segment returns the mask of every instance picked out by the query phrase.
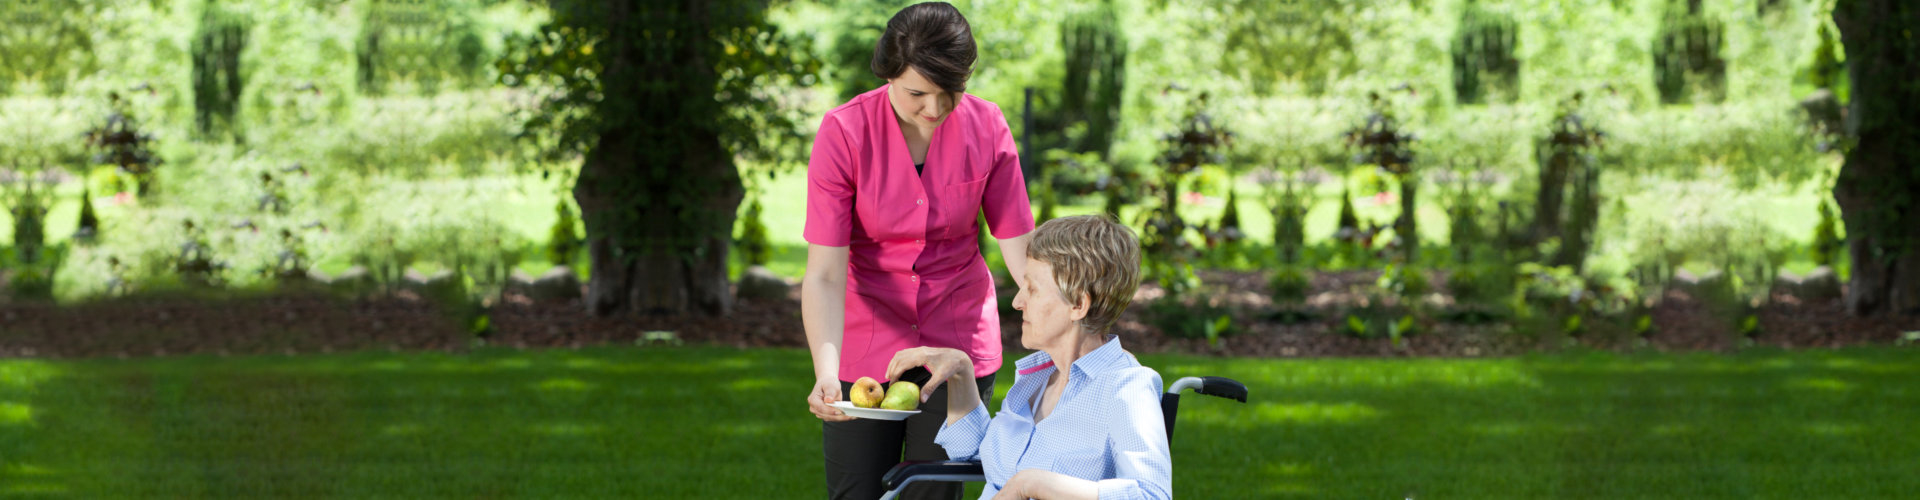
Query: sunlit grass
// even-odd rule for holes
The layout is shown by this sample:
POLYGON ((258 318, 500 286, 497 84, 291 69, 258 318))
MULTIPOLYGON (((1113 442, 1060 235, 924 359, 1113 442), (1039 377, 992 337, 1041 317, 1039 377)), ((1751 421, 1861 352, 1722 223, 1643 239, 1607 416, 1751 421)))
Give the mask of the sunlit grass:
MULTIPOLYGON (((499 497, 788 498, 821 495, 820 425, 801 408, 809 358, 800 350, 605 347, 571 351, 484 350, 469 354, 367 352, 317 356, 0 362, 0 497, 499 497)), ((1185 498, 1732 498, 1896 498, 1920 486, 1920 434, 1909 429, 1920 415, 1920 351, 1881 348, 1793 352, 1758 350, 1736 354, 1624 355, 1581 353, 1473 360, 1281 360, 1142 355, 1169 382, 1181 376, 1218 375, 1242 380, 1253 390, 1250 404, 1187 395, 1174 439, 1176 493, 1185 498)), ((1013 376, 1003 369, 996 388, 1002 397, 1013 376)))

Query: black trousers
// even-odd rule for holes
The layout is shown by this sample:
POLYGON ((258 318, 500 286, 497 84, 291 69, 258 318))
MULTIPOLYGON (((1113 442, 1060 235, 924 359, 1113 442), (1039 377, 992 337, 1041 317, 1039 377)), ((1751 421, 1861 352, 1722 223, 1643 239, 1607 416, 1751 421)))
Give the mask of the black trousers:
MULTIPOLYGON (((946 384, 941 384, 920 408, 921 412, 902 421, 859 419, 843 422, 823 422, 823 445, 825 457, 825 470, 829 497, 835 500, 870 500, 879 498, 884 492, 881 479, 887 471, 902 461, 933 461, 950 459, 945 449, 932 442, 947 418, 948 397, 946 384)), ((953 482, 916 482, 901 492, 900 499, 958 500, 962 493, 962 484, 953 482)), ((911 381, 923 387, 932 375, 923 367, 903 372, 899 380, 911 381)), ((975 379, 984 403, 992 395, 994 374, 975 379)), ((852 383, 841 381, 843 398, 851 393, 852 383)))

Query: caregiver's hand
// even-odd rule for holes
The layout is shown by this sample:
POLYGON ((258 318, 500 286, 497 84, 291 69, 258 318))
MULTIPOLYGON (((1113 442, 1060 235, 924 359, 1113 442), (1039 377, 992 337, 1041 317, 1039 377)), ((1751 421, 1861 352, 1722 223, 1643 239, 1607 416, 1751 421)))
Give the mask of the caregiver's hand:
POLYGON ((888 380, 897 380, 904 371, 925 366, 931 374, 929 381, 920 390, 921 402, 925 402, 940 385, 959 375, 971 376, 972 361, 964 352, 950 348, 926 347, 918 347, 898 351, 887 367, 886 373, 888 380))
POLYGON ((817 381, 808 398, 810 411, 823 421, 832 422, 840 422, 853 420, 855 418, 846 415, 838 409, 829 405, 841 399, 840 381, 832 379, 822 379, 817 381))

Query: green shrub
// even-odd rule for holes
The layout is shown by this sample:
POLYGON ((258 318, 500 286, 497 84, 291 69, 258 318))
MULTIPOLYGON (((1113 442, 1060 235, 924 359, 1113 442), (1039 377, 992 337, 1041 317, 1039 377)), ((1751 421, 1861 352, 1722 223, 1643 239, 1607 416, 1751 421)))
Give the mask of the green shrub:
POLYGON ((1274 271, 1269 280, 1268 284, 1269 292, 1275 303, 1296 303, 1305 299, 1311 290, 1311 274, 1299 266, 1283 266, 1274 271))
POLYGON ((1472 266, 1464 266, 1451 272, 1447 281, 1447 289, 1456 302, 1474 302, 1486 299, 1488 295, 1487 291, 1482 288, 1483 271, 1472 266))
POLYGON ((23 195, 18 196, 10 210, 13 222, 12 240, 17 251, 17 258, 24 262, 34 262, 45 243, 45 231, 44 227, 47 210, 45 200, 36 191, 32 184, 28 184, 23 195))
POLYGON ((1520 62, 1515 56, 1519 29, 1511 16, 1503 12, 1491 11, 1469 3, 1457 29, 1452 48, 1453 85, 1457 102, 1465 104, 1508 100, 1517 95, 1520 62))
POLYGON ((1375 284, 1383 290, 1404 297, 1412 298, 1424 295, 1432 291, 1425 272, 1417 266, 1409 264, 1404 265, 1391 265, 1383 271, 1375 284))
POLYGON ((202 287, 217 287, 226 284, 224 272, 229 266, 226 261, 217 259, 203 227, 189 219, 182 222, 184 235, 178 251, 170 256, 170 268, 183 284, 202 287))
POLYGON ((1447 278, 1446 288, 1457 302, 1471 302, 1494 303, 1510 297, 1516 289, 1515 284, 1515 274, 1510 266, 1492 262, 1480 262, 1455 268, 1447 278))
POLYGON ((1420 333, 1420 323, 1414 311, 1404 305, 1385 300, 1385 296, 1377 290, 1369 293, 1369 298, 1347 312, 1341 326, 1341 333, 1351 336, 1365 339, 1386 338, 1391 339, 1396 346, 1402 338, 1420 333))
POLYGON ((261 273, 265 278, 284 283, 300 282, 306 280, 313 264, 304 239, 292 229, 284 228, 280 232, 280 248, 275 257, 268 265, 261 268, 261 273))
POLYGON ((1194 294, 1188 301, 1165 298, 1148 303, 1143 315, 1147 323, 1159 329, 1168 336, 1178 338, 1206 338, 1210 344, 1216 344, 1219 339, 1240 333, 1240 328, 1234 323, 1231 309, 1213 304, 1204 294, 1194 294))
POLYGON ((228 133, 241 135, 234 123, 248 75, 241 67, 241 57, 249 45, 253 19, 249 12, 237 11, 237 7, 220 2, 208 2, 205 6, 191 42, 192 86, 196 122, 199 132, 207 136, 218 136, 228 133))
POLYGON ((392 84, 404 82, 428 91, 437 90, 446 82, 465 87, 482 83, 484 65, 489 59, 485 46, 470 15, 478 6, 456 1, 417 1, 371 0, 359 5, 366 12, 355 53, 355 60, 360 88, 365 93, 377 95, 387 92, 392 84))
POLYGON ((30 258, 23 258, 20 246, 0 248, 0 274, 7 278, 8 293, 16 299, 27 300, 53 300, 55 275, 64 261, 68 248, 65 243, 38 248, 30 258))
POLYGON ((1662 103, 1681 103, 1691 96, 1698 95, 1714 102, 1724 100, 1726 93, 1727 60, 1722 56, 1725 22, 1694 10, 1700 3, 1692 2, 1687 12, 1682 12, 1676 7, 1668 6, 1673 11, 1662 17, 1660 26, 1651 46, 1654 82, 1662 103))
POLYGON ((1808 68, 1809 78, 1814 88, 1833 88, 1844 79, 1845 68, 1844 64, 1840 62, 1838 57, 1839 47, 1828 27, 1825 23, 1821 23, 1818 29, 1819 44, 1817 45, 1812 65, 1808 68))
POLYGON ((1194 270, 1192 265, 1184 262, 1170 262, 1163 260, 1155 259, 1152 255, 1148 255, 1143 263, 1143 283, 1154 283, 1166 290, 1168 297, 1181 297, 1201 286, 1201 279, 1194 270))
POLYGON ((1279 261, 1284 264, 1298 264, 1302 262, 1305 244, 1305 219, 1312 203, 1310 190, 1296 190, 1293 181, 1288 181, 1284 190, 1273 198, 1274 245, 1279 254, 1279 261))
POLYGON ((98 237, 100 225, 91 197, 91 186, 87 186, 83 181, 83 195, 80 201, 81 205, 81 211, 73 238, 80 243, 91 243, 98 237))
POLYGON ((1481 208, 1475 195, 1472 191, 1463 188, 1451 198, 1451 203, 1445 209, 1448 216, 1449 244, 1453 253, 1454 262, 1463 264, 1473 262, 1479 255, 1475 254, 1478 248, 1487 244, 1487 237, 1479 219, 1481 208))
MULTIPOLYGON (((555 266, 570 265, 577 260, 578 253, 583 245, 578 232, 576 218, 564 198, 556 202, 557 217, 549 232, 546 250, 547 261, 555 266)), ((758 216, 759 205, 757 199, 749 213, 758 216)), ((758 219, 750 219, 756 223, 758 219)), ((764 227, 760 230, 764 233, 764 227)))
POLYGON ((1342 191, 1340 211, 1337 222, 1337 230, 1344 231, 1350 229, 1356 230, 1360 229, 1360 224, 1352 202, 1351 190, 1347 189, 1342 191))
POLYGON ((1843 250, 1844 241, 1840 238, 1838 230, 1840 225, 1834 209, 1829 202, 1823 200, 1818 206, 1819 216, 1815 229, 1811 249, 1813 262, 1818 266, 1834 266, 1837 257, 1843 250))
POLYGON ((764 266, 771 260, 772 247, 768 235, 768 231, 762 219, 763 207, 757 196, 747 207, 746 213, 741 222, 742 227, 740 236, 736 243, 749 265, 764 266))

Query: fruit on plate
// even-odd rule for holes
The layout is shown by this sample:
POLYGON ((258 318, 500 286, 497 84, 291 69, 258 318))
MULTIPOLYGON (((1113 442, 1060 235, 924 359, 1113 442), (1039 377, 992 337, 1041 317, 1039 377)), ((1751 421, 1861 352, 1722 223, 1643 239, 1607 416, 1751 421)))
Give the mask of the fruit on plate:
POLYGON ((920 402, 920 393, 919 388, 915 383, 904 381, 895 381, 887 391, 884 399, 879 406, 884 409, 909 411, 917 409, 920 402))
POLYGON ((849 400, 854 406, 862 408, 876 408, 880 405, 885 394, 880 384, 870 377, 861 377, 852 386, 849 400))

